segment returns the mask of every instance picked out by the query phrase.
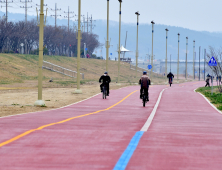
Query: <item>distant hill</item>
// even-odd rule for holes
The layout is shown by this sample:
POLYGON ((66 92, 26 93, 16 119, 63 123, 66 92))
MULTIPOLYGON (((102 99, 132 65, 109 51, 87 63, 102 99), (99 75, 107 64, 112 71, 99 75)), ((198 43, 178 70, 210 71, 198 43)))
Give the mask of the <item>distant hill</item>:
MULTIPOLYGON (((196 46, 197 58, 199 55, 199 45, 202 51, 205 47, 208 50, 209 45, 217 48, 221 46, 222 42, 222 33, 212 33, 204 31, 201 32, 173 26, 160 25, 156 24, 154 30, 154 54, 156 59, 165 59, 166 53, 166 34, 165 29, 167 28, 169 29, 168 36, 168 59, 172 54, 172 60, 176 60, 178 51, 178 38, 177 34, 180 33, 180 56, 181 60, 185 60, 186 44, 186 37, 188 36, 189 40, 188 47, 189 52, 188 55, 188 60, 192 60, 193 56, 193 40, 197 41, 196 42, 196 46)), ((152 42, 152 28, 151 24, 139 24, 139 60, 144 60, 147 53, 151 54, 152 42)), ((132 18, 135 20, 135 24, 122 23, 121 40, 121 44, 125 45, 126 30, 128 34, 126 48, 133 52, 131 52, 126 54, 126 57, 130 57, 134 60, 135 59, 136 41, 136 18, 132 18)), ((112 58, 118 57, 117 50, 118 39, 119 35, 119 22, 110 21, 110 32, 111 44, 110 53, 113 53, 112 58)), ((95 23, 96 27, 93 29, 93 33, 97 34, 99 37, 99 41, 103 44, 105 44, 106 32, 106 20, 97 20, 95 23)), ((17 14, 9 13, 9 21, 13 21, 24 20, 24 14, 17 14)), ((58 19, 57 22, 58 25, 67 25, 67 19, 58 19)), ((54 17, 47 17, 47 24, 54 25, 54 17)), ((101 47, 95 51, 98 56, 101 56, 101 47)), ((106 51, 105 46, 103 46, 102 53, 103 57, 105 57, 106 51)), ((36 19, 36 16, 28 16, 28 19, 36 19)), ((70 27, 73 27, 74 22, 70 22, 70 27)), ((0 15, 3 16, 4 12, 0 12, 0 15)))

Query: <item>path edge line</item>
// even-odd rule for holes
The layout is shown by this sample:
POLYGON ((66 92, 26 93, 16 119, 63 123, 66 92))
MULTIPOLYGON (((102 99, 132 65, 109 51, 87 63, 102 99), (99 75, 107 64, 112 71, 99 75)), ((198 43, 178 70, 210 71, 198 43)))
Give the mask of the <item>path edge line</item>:
MULTIPOLYGON (((0 119, 5 118, 16 116, 18 116, 22 115, 35 113, 44 112, 50 111, 57 110, 68 107, 72 105, 74 105, 85 101, 97 96, 98 95, 102 93, 97 93, 99 94, 96 94, 90 97, 85 99, 71 104, 64 106, 54 109, 39 111, 33 112, 23 113, 12 115, 4 116, 0 117, 0 119)), ((125 88, 130 87, 132 86, 127 86, 125 87, 120 88, 118 89, 114 89, 117 90, 125 88)))
POLYGON ((137 91, 134 91, 129 94, 121 100, 115 104, 105 109, 96 111, 91 113, 89 113, 82 115, 77 116, 65 119, 58 122, 51 123, 49 124, 43 125, 35 129, 32 129, 24 132, 19 135, 16 136, 1 143, 0 144, 0 149, 3 145, 4 146, 17 140, 29 134, 38 130, 41 130, 50 126, 54 126, 53 125, 65 123, 71 120, 87 116, 99 113, 99 112, 103 112, 111 109, 117 105, 121 103, 133 94, 139 90, 135 90, 137 91))
POLYGON ((154 117, 158 107, 163 93, 167 88, 166 88, 164 89, 160 92, 160 93, 157 101, 151 113, 143 127, 142 127, 140 131, 142 131, 146 132, 150 126, 154 117))
POLYGON ((221 114, 222 114, 222 112, 215 107, 204 95, 199 92, 196 92, 197 89, 195 89, 194 92, 199 93, 211 106, 217 111, 221 114))

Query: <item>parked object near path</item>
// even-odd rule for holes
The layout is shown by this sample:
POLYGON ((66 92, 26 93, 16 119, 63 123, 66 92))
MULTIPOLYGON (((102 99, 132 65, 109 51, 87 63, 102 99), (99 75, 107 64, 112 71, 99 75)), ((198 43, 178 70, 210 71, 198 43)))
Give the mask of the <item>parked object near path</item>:
POLYGON ((49 82, 53 82, 53 78, 52 77, 49 81, 49 82))

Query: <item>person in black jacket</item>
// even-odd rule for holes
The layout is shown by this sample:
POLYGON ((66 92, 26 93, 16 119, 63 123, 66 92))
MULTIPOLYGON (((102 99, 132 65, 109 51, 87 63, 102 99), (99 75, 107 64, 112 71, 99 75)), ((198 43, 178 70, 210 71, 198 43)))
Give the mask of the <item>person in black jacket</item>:
POLYGON ((171 72, 167 75, 167 78, 169 79, 169 83, 170 85, 170 80, 172 84, 174 76, 171 72))
POLYGON ((101 76, 99 80, 100 84, 102 80, 102 84, 100 86, 101 92, 103 92, 102 89, 104 85, 106 85, 107 91, 107 96, 109 96, 109 84, 111 81, 111 79, 109 75, 108 76, 108 72, 105 72, 104 75, 101 76))

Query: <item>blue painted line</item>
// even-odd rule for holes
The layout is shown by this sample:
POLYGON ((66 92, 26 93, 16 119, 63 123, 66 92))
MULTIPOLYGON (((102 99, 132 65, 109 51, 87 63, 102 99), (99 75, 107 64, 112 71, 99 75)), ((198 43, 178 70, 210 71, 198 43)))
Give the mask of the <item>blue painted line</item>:
POLYGON ((140 132, 136 132, 136 133, 132 139, 131 140, 125 151, 123 153, 118 161, 115 166, 113 170, 125 170, 126 167, 136 148, 144 132, 145 131, 138 131, 140 132))

